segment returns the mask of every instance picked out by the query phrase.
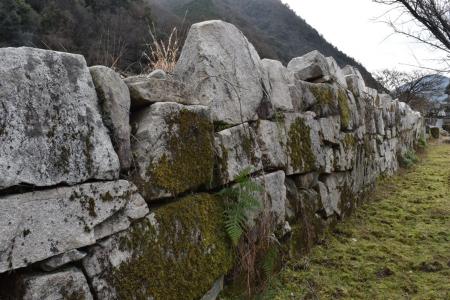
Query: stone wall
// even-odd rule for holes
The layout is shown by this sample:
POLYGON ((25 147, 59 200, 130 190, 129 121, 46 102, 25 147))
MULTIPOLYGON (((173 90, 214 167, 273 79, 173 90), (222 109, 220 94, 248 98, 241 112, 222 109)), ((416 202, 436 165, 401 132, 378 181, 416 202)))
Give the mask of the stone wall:
POLYGON ((300 253, 311 246, 326 227, 349 214, 358 204, 380 175, 392 175, 398 168, 398 156, 412 148, 423 134, 423 118, 407 105, 365 86, 359 71, 349 65, 341 69, 331 57, 327 58, 316 51, 292 60, 286 68, 278 61, 261 59, 243 34, 231 24, 218 21, 193 24, 173 75, 158 70, 149 75, 123 79, 111 69, 100 66, 88 68, 83 56, 28 48, 2 48, 0 52, 0 283, 0 299, 213 299, 222 286, 223 276, 231 270, 234 262, 232 246, 224 230, 223 219, 224 204, 216 191, 234 181, 243 170, 249 170, 265 190, 259 196, 273 215, 280 238, 287 241, 291 254, 300 253))

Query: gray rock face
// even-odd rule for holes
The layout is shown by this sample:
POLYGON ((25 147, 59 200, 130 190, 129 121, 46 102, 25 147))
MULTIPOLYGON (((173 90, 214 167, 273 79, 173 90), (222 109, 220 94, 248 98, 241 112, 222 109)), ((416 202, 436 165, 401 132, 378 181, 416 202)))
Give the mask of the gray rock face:
POLYGON ((14 284, 21 295, 16 295, 9 299, 34 300, 42 299, 49 300, 55 300, 76 299, 91 300, 93 299, 86 279, 81 271, 75 268, 70 268, 59 272, 48 274, 50 273, 37 273, 20 277, 14 284))
POLYGON ((262 156, 262 162, 265 170, 269 170, 280 169, 284 170, 287 165, 287 147, 286 149, 287 140, 285 127, 283 121, 275 122, 263 120, 260 120, 256 127, 257 140, 262 156))
POLYGON ((263 59, 262 64, 265 71, 268 76, 270 85, 270 100, 275 110, 289 112, 294 110, 289 85, 293 84, 294 80, 293 74, 287 70, 287 68, 283 66, 281 62, 274 60, 267 59, 263 59))
POLYGON ((1 108, 0 113, 0 189, 6 188, 20 184, 28 184, 36 186, 50 186, 62 183, 74 184, 83 182, 89 179, 110 180, 118 178, 119 172, 119 161, 98 110, 97 97, 85 60, 82 56, 64 53, 28 48, 1 48, 0 53, 0 104, 1 108))
POLYGON ((365 93, 366 90, 365 83, 361 74, 358 69, 355 68, 347 65, 342 70, 343 74, 344 73, 347 84, 349 90, 351 90, 356 97, 361 97, 366 94, 365 93))
POLYGON ((251 173, 259 171, 263 169, 261 158, 261 153, 254 130, 246 123, 218 132, 215 138, 215 146, 218 164, 216 167, 217 169, 218 176, 217 180, 219 184, 225 184, 234 181, 241 172, 248 169, 251 173))
POLYGON ((122 171, 127 171, 131 165, 131 156, 130 135, 131 131, 129 123, 130 105, 130 94, 128 88, 119 75, 111 69, 103 66, 95 66, 89 68, 97 93, 104 123, 109 130, 111 139, 119 159, 122 171))
POLYGON ((214 145, 213 126, 208 108, 204 106, 185 106, 175 103, 157 103, 139 112, 133 121, 136 128, 135 138, 132 144, 132 149, 137 169, 133 179, 146 200, 150 201, 179 194, 186 191, 195 189, 203 185, 208 185, 212 182, 214 165, 214 145))
POLYGON ((214 284, 212 287, 200 300, 216 300, 223 289, 224 285, 224 276, 221 276, 214 284))
POLYGON ((259 183, 263 188, 263 192, 257 197, 262 203, 265 208, 270 212, 273 219, 274 225, 279 228, 284 225, 285 221, 286 213, 286 197, 285 174, 282 170, 277 172, 268 174, 256 178, 255 181, 259 183))
POLYGON ((138 76, 132 76, 134 77, 129 77, 124 80, 129 89, 131 97, 131 106, 133 110, 137 110, 143 107, 145 107, 158 102, 174 102, 184 104, 200 104, 197 100, 193 99, 191 93, 184 83, 170 78, 162 78, 138 76))
POLYGON ((326 59, 319 51, 315 50, 308 53, 301 57, 293 58, 289 63, 287 67, 288 70, 294 73, 295 78, 299 80, 314 82, 328 82, 331 78, 328 63, 326 59))
POLYGON ((79 261, 85 257, 87 253, 74 249, 62 254, 53 257, 45 261, 40 264, 40 268, 45 271, 52 271, 57 269, 69 263, 79 261))
POLYGON ((119 231, 127 229, 130 225, 130 220, 144 217, 148 212, 148 207, 140 195, 136 193, 136 188, 125 180, 111 182, 97 183, 90 183, 76 186, 2 197, 0 199, 0 273, 25 266, 65 252, 74 249, 94 244, 98 240, 119 231))
POLYGON ((332 81, 336 82, 339 86, 346 89, 347 88, 347 84, 344 73, 337 63, 335 59, 332 57, 328 57, 326 58, 328 65, 328 67, 332 81))
POLYGON ((147 76, 150 78, 155 78, 163 80, 167 78, 167 75, 165 71, 160 69, 157 69, 153 71, 147 76))
POLYGON ((255 49, 246 38, 234 25, 220 21, 208 21, 195 24, 191 27, 179 60, 173 73, 189 86, 194 92, 194 97, 202 104, 210 107, 214 121, 223 122, 229 124, 238 124, 258 118, 256 112, 264 95, 262 83, 263 71, 260 59, 255 49))

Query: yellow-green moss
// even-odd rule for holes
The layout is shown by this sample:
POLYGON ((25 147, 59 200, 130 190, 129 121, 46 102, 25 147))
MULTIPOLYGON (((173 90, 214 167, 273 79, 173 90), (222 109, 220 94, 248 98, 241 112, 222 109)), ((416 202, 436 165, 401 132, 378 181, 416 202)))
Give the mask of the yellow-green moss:
POLYGON ((340 89, 338 93, 338 100, 340 113, 341 123, 343 128, 348 128, 350 124, 351 111, 350 110, 347 96, 345 90, 340 89))
POLYGON ((213 125, 207 117, 187 110, 182 110, 177 114, 172 116, 165 121, 169 124, 169 130, 168 147, 167 151, 169 155, 163 155, 159 160, 157 164, 149 165, 147 172, 147 176, 152 179, 150 183, 142 183, 142 181, 137 180, 141 187, 144 186, 144 194, 148 195, 152 193, 150 188, 154 185, 161 189, 166 190, 175 195, 200 186, 210 184, 212 179, 214 164, 213 137, 213 125))
POLYGON ((306 172, 315 170, 315 156, 312 150, 312 144, 310 132, 312 130, 307 126, 302 118, 297 118, 294 122, 290 127, 288 133, 288 149, 289 155, 292 165, 295 169, 304 171, 306 172))
POLYGON ((332 105, 335 97, 334 92, 332 87, 327 85, 322 85, 316 84, 310 86, 310 90, 316 99, 319 105, 332 105))
POLYGON ((346 151, 356 151, 357 141, 353 133, 348 133, 344 134, 343 144, 345 152, 346 151))
POLYGON ((120 241, 121 250, 128 250, 134 253, 133 257, 113 272, 109 279, 111 284, 116 288, 119 298, 123 300, 131 299, 136 300, 147 299, 150 295, 157 299, 173 300, 184 299, 198 299, 210 289, 215 280, 230 270, 233 264, 232 248, 224 230, 223 217, 224 207, 221 199, 215 196, 206 194, 201 194, 190 196, 156 210, 155 217, 157 224, 153 225, 147 220, 137 224, 130 229, 129 234, 120 241))

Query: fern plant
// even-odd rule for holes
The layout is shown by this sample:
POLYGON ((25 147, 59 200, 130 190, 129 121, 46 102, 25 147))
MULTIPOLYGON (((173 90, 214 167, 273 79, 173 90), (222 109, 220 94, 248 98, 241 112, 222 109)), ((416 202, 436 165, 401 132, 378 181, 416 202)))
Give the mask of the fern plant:
POLYGON ((251 179, 250 172, 250 167, 240 172, 236 180, 236 184, 230 187, 224 188, 219 194, 226 200, 227 204, 225 211, 225 225, 226 231, 234 246, 236 247, 249 222, 249 216, 260 209, 262 206, 260 202, 257 198, 258 193, 264 191, 261 185, 251 179))

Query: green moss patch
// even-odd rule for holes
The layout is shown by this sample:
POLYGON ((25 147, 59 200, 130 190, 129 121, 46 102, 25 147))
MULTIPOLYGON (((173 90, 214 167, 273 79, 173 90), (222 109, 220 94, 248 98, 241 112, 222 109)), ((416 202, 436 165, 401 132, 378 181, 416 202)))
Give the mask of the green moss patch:
POLYGON ((291 161, 292 165, 295 169, 300 170, 306 172, 313 171, 316 166, 316 159, 312 149, 311 132, 310 134, 311 129, 307 126, 302 118, 297 118, 294 122, 290 127, 288 133, 288 151, 291 161))
POLYGON ((351 113, 347 96, 345 90, 340 89, 338 93, 338 99, 340 115, 342 127, 346 129, 349 127, 350 123, 351 113))
POLYGON ((450 167, 450 144, 430 146, 428 156, 412 170, 404 171, 403 174, 380 181, 370 203, 365 204, 356 211, 353 216, 333 229, 320 244, 313 249, 310 255, 301 260, 291 260, 279 275, 272 299, 450 299, 450 231, 450 203, 448 178, 450 167))
POLYGON ((169 155, 163 155, 156 164, 148 166, 147 174, 151 179, 151 183, 143 183, 137 180, 141 187, 143 186, 145 191, 144 195, 151 195, 153 186, 168 191, 174 195, 205 185, 209 185, 212 179, 214 164, 213 135, 213 124, 206 116, 186 110, 181 110, 179 113, 172 116, 165 121, 169 124, 169 134, 167 146, 169 155))
POLYGON ((334 102, 335 97, 334 92, 332 87, 327 85, 322 85, 316 84, 310 86, 310 90, 316 99, 319 105, 332 105, 334 102))
POLYGON ((215 280, 230 270, 233 263, 232 249, 224 229, 223 218, 224 207, 220 198, 206 194, 200 194, 182 199, 178 202, 167 205, 155 211, 156 225, 147 220, 133 226, 126 237, 120 240, 121 250, 130 251, 134 254, 130 260, 116 269, 110 277, 110 283, 116 288, 119 298, 124 300, 133 299, 147 299, 150 295, 157 299, 198 299, 210 289, 215 280))

